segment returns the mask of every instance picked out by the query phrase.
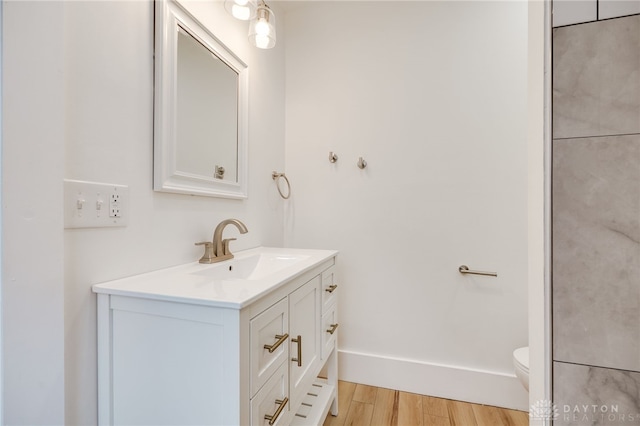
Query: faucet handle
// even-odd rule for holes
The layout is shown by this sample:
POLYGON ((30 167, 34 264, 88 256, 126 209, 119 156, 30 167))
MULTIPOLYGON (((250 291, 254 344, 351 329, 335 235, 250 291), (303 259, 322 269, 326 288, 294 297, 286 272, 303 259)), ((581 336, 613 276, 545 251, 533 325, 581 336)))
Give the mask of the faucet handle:
POLYGON ((231 254, 229 247, 229 243, 232 241, 236 240, 236 238, 228 238, 230 239, 225 239, 222 241, 223 249, 223 255, 227 255, 231 254))
POLYGON ((204 242, 199 242, 194 244, 197 245, 204 245, 205 247, 205 251, 203 256, 202 257, 199 261, 201 263, 213 263, 213 258, 215 257, 213 252, 214 246, 212 242, 206 241, 204 242))

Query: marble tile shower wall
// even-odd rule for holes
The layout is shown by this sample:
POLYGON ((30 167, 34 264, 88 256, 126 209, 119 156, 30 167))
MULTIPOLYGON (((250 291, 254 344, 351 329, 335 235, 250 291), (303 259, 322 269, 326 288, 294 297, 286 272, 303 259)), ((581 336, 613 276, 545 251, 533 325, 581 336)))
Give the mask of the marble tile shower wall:
POLYGON ((553 254, 553 390, 559 416, 554 425, 640 425, 640 14, 626 17, 553 29, 553 182, 552 186, 553 224, 552 244, 553 254))

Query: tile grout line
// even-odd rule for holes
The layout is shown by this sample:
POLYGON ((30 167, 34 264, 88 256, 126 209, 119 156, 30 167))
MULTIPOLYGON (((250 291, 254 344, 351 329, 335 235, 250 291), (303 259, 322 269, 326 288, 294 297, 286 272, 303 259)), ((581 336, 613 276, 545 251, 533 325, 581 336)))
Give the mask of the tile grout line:
POLYGON ((640 371, 621 368, 611 367, 606 367, 595 365, 567 361, 557 360, 554 359, 553 362, 556 362, 566 364, 586 367, 593 368, 607 369, 619 371, 621 372, 640 373, 640 371))
POLYGON ((568 137, 554 138, 551 140, 556 141, 562 141, 578 139, 583 139, 606 138, 616 137, 635 136, 640 136, 640 132, 636 133, 624 133, 620 134, 602 135, 584 136, 568 137))

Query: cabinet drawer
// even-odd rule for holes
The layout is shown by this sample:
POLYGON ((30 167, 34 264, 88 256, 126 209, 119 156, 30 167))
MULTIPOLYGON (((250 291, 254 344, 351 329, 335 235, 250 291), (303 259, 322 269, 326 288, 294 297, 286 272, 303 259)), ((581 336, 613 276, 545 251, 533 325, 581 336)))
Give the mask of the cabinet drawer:
POLYGON ((322 277, 322 312, 326 312, 327 308, 333 304, 337 298, 337 292, 338 286, 335 267, 332 267, 323 272, 322 277))
POLYGON ((287 424, 290 417, 290 408, 288 388, 288 363, 283 363, 277 369, 275 374, 269 379, 265 385, 255 396, 251 401, 251 425, 254 426, 260 425, 269 426, 271 421, 271 425, 287 424))
POLYGON ((288 310, 287 299, 284 298, 252 319, 250 323, 250 354, 251 376, 251 392, 252 396, 261 388, 277 369, 288 357, 289 346, 288 325, 288 310))
POLYGON ((322 316, 322 360, 327 359, 332 350, 335 346, 338 332, 337 304, 332 304, 322 316))

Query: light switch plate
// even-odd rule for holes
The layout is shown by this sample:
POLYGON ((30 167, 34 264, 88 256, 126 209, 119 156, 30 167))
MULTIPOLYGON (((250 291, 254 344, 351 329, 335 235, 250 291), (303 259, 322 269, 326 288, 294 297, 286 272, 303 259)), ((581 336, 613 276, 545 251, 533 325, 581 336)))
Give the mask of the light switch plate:
POLYGON ((128 225, 129 205, 128 186, 123 185, 92 182, 64 179, 64 228, 122 227, 128 225))

